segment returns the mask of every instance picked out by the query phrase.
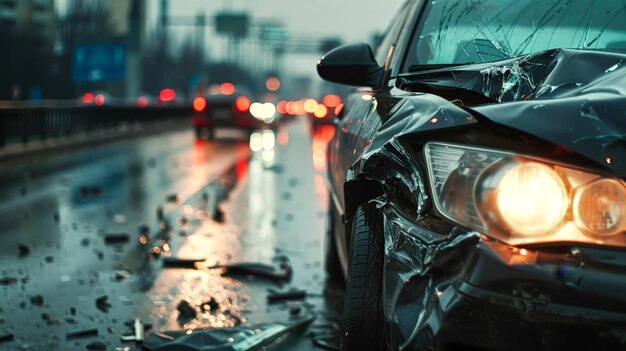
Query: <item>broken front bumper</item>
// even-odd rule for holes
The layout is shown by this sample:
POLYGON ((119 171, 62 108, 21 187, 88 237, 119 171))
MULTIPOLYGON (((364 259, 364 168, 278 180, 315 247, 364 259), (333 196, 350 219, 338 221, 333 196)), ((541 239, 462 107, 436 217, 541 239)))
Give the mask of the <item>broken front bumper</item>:
POLYGON ((539 350, 581 349, 608 350, 626 349, 626 252, 609 249, 565 246, 520 249, 497 242, 473 232, 466 232, 456 229, 445 237, 408 220, 392 209, 385 209, 385 231, 384 303, 390 347, 394 349, 423 350, 456 349, 539 350))

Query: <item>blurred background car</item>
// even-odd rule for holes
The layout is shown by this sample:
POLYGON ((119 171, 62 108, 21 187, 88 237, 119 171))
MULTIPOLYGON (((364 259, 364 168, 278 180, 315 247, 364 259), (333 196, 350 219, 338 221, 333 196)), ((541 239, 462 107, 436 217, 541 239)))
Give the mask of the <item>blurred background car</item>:
POLYGON ((203 96, 199 96, 193 99, 192 105, 195 112, 192 120, 192 124, 197 138, 204 138, 213 139, 215 136, 215 130, 219 128, 231 128, 243 130, 250 132, 260 127, 260 121, 252 115, 250 110, 251 104, 251 93, 245 88, 229 82, 225 82, 218 85, 212 86, 209 90, 209 94, 203 96))

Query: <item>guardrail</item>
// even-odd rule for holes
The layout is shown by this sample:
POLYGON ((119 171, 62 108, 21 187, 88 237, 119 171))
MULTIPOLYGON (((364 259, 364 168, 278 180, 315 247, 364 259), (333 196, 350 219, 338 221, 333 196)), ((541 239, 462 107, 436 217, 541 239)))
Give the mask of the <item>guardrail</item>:
POLYGON ((92 133, 104 130, 119 129, 129 129, 165 120, 180 119, 181 123, 190 124, 189 118, 192 114, 191 106, 174 105, 161 107, 111 106, 70 106, 60 103, 53 103, 42 106, 34 106, 23 104, 16 104, 0 103, 0 148, 10 144, 21 143, 25 144, 35 140, 43 141, 54 138, 70 137, 77 134, 92 133))

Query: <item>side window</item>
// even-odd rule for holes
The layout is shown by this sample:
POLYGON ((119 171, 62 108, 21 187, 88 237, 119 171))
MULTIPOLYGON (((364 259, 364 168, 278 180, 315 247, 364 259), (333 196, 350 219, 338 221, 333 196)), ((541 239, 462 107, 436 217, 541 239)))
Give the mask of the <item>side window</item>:
POLYGON ((387 68, 386 65, 389 58, 392 53, 391 51, 395 45, 400 32, 404 26, 408 15, 412 6, 409 6, 409 2, 406 2, 400 9, 397 14, 393 17, 394 21, 389 25, 385 32, 385 33, 375 49, 375 58, 379 66, 387 68))

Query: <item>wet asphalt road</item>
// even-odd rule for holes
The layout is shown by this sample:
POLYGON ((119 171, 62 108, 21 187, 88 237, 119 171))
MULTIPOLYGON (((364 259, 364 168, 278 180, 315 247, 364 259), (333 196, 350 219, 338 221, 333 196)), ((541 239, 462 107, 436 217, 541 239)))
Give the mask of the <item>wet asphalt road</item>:
POLYGON ((140 350, 140 343, 120 341, 120 336, 132 333, 127 321, 138 318, 149 326, 152 333, 178 330, 193 332, 201 329, 238 326, 254 328, 257 323, 296 320, 314 313, 317 317, 312 325, 278 340, 270 349, 287 350, 315 350, 308 333, 332 330, 340 308, 334 299, 324 296, 325 279, 323 265, 324 237, 328 196, 324 178, 324 148, 333 131, 329 128, 313 131, 305 120, 296 120, 281 126, 276 133, 265 132, 261 144, 251 150, 247 135, 240 139, 222 138, 217 141, 195 141, 190 131, 174 132, 115 142, 55 155, 0 163, 0 346, 0 350, 116 350, 140 350), (275 266, 290 264, 293 274, 288 280, 270 280, 247 274, 223 276, 223 269, 163 268, 163 261, 173 258, 203 260, 202 267, 241 262, 265 263, 275 266), (306 291, 307 299, 268 304, 268 290, 288 291, 293 289, 306 291), (66 339, 67 333, 88 332, 83 336, 66 339))

